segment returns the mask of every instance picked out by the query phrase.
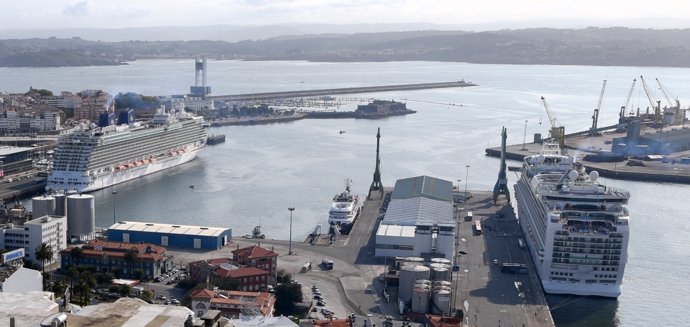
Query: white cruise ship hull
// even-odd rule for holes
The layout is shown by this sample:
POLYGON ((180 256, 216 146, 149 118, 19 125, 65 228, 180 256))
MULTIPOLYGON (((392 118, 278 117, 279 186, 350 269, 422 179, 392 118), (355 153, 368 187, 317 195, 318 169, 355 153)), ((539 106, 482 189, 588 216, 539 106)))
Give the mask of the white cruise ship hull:
POLYGON ((115 171, 113 166, 114 172, 98 176, 92 182, 89 176, 84 176, 77 172, 53 171, 50 176, 59 177, 63 177, 64 180, 73 179, 75 181, 71 184, 60 183, 52 181, 48 182, 46 189, 59 190, 75 190, 80 193, 86 193, 109 187, 115 185, 144 176, 177 166, 188 162, 196 158, 203 146, 195 147, 190 144, 187 151, 178 155, 162 158, 152 162, 120 171, 115 171))
POLYGON ((584 285, 580 283, 568 283, 560 282, 556 283, 542 280, 542 283, 545 293, 552 294, 574 295, 585 296, 591 296, 610 297, 614 298, 621 295, 621 289, 620 285, 612 285, 608 286, 599 284, 594 284, 584 285))

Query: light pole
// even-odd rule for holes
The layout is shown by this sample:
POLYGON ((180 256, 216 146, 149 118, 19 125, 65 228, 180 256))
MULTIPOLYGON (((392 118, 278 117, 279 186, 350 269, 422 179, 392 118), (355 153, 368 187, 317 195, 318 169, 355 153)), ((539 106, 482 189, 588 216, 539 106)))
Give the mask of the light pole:
POLYGON ((290 212, 290 222, 289 241, 289 253, 287 254, 291 255, 293 254, 292 249, 292 225, 293 211, 296 209, 293 207, 289 207, 288 209, 290 212))
POLYGON ((466 177, 465 182, 466 180, 465 191, 465 195, 464 193, 465 201, 468 197, 467 189, 468 181, 468 173, 470 166, 471 165, 466 165, 466 177))
POLYGON ((522 150, 526 150, 525 146, 526 144, 526 134, 527 124, 528 120, 525 120, 525 124, 523 138, 523 145, 522 150))
POLYGON ((116 195, 118 194, 116 190, 114 190, 110 193, 112 194, 113 202, 113 224, 117 223, 116 222, 116 195))

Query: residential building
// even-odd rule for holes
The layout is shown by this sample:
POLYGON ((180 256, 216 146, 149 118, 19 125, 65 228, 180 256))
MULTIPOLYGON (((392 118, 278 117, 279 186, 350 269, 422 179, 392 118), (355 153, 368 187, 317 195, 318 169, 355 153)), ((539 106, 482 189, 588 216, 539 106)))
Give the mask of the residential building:
POLYGON ((201 289, 193 292, 190 296, 192 302, 191 307, 195 314, 200 317, 204 315, 208 310, 219 310, 224 317, 233 318, 237 318, 241 315, 273 317, 275 298, 273 294, 266 292, 255 292, 233 291, 201 289))
POLYGON ((93 240, 81 246, 81 256, 75 257, 72 253, 72 249, 78 246, 72 246, 64 250, 60 253, 62 260, 63 269, 73 265, 85 265, 94 266, 96 271, 103 272, 107 271, 114 272, 119 272, 124 276, 132 276, 138 269, 142 271, 143 276, 151 278, 171 270, 172 268, 172 255, 166 253, 166 249, 163 247, 145 243, 139 243, 137 244, 118 242, 98 240, 93 240), (134 253, 133 257, 127 253, 134 253))
POLYGON ((228 258, 216 258, 197 261, 189 263, 188 267, 190 278, 198 282, 204 282, 207 280, 226 279, 230 278, 235 279, 240 283, 239 289, 245 291, 263 291, 268 289, 270 278, 269 272, 258 268, 249 266, 245 267, 240 267, 236 265, 228 258))
POLYGON ((36 252, 40 246, 44 243, 51 246, 54 254, 53 259, 45 262, 46 267, 50 267, 59 264, 59 254, 61 250, 66 248, 67 242, 66 236, 67 228, 67 219, 63 216, 49 216, 47 215, 27 221, 22 225, 17 225, 10 223, 0 226, 0 243, 5 249, 12 250, 22 248, 25 250, 25 258, 35 264, 42 265, 41 261, 36 259, 36 252))
POLYGON ((277 275, 277 271, 278 263, 277 265, 278 254, 271 250, 254 245, 249 247, 241 248, 232 251, 233 257, 233 262, 239 265, 251 266, 268 272, 270 277, 269 284, 275 284, 275 279, 277 275))

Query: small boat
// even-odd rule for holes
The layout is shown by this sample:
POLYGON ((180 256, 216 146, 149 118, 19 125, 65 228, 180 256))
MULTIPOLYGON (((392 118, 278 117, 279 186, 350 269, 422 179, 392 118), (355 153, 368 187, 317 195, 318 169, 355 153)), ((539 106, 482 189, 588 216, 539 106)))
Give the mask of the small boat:
POLYGON ((347 132, 343 130, 341 130, 340 129, 339 134, 343 134, 347 132))
POLYGON ((191 189, 194 189, 195 187, 195 185, 191 184, 193 185, 189 185, 190 190, 191 189))

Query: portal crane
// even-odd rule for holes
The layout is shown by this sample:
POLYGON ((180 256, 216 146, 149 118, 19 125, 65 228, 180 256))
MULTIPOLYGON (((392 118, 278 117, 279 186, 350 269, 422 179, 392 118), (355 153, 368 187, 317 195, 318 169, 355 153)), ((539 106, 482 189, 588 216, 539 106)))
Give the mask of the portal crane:
POLYGON ((603 83, 599 98, 597 105, 594 110, 594 112, 592 118, 592 126, 590 130, 590 135, 598 135, 597 131, 598 119, 601 106, 607 81, 608 80, 603 80, 603 83))
POLYGON ((551 125, 550 136, 554 140, 558 141, 560 148, 563 149, 564 147, 564 126, 556 127, 556 119, 550 108, 547 103, 545 98, 542 95, 541 99, 551 125))
MULTIPOLYGON (((632 84, 624 104, 621 108, 619 115, 619 123, 623 123, 625 119, 625 115, 626 111, 628 108, 631 98, 632 95, 635 88, 636 83, 636 79, 633 79, 632 84)), ((631 114, 632 116, 632 112, 631 110, 631 114)))
POLYGON ((651 93, 642 75, 640 77, 643 88, 652 108, 654 109, 654 121, 658 123, 662 122, 661 121, 660 100, 656 100, 651 93))
POLYGON ((659 88, 666 99, 670 108, 673 108, 674 106, 675 105, 675 108, 680 108, 680 104, 678 98, 674 99, 676 100, 674 101, 672 101, 667 92, 666 89, 661 83, 657 77, 656 80, 656 81, 659 87, 659 88))

